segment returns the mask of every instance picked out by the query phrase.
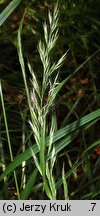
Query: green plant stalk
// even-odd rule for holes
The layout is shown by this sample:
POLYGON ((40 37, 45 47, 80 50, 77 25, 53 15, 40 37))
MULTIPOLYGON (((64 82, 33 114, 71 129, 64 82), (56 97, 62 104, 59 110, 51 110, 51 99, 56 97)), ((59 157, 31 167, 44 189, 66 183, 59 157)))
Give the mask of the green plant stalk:
MULTIPOLYGON (((23 18, 20 24, 20 27, 18 33, 18 51, 19 59, 22 71, 22 72, 24 83, 27 99, 29 107, 31 118, 32 123, 34 124, 34 120, 33 119, 31 105, 30 96, 27 83, 25 71, 25 66, 22 52, 21 37, 21 33, 23 25, 23 18)), ((40 166, 42 171, 44 186, 45 188, 45 185, 47 189, 48 188, 46 180, 46 170, 45 166, 46 162, 45 149, 46 148, 45 145, 46 141, 45 140, 45 118, 44 120, 42 116, 41 118, 40 127, 41 127, 40 132, 40 166)), ((42 99, 43 101, 43 98, 42 99)))
MULTIPOLYGON (((45 43, 44 43, 40 41, 38 47, 39 52, 43 67, 43 76, 41 88, 41 92, 39 92, 40 97, 41 95, 40 104, 40 121, 40 166, 42 171, 43 177, 43 182, 45 191, 47 195, 50 199, 53 199, 52 185, 50 181, 52 178, 50 180, 50 172, 52 177, 52 173, 50 169, 49 171, 49 167, 47 172, 46 162, 47 164, 46 144, 46 127, 48 126, 47 121, 47 115, 49 111, 48 101, 47 103, 44 102, 46 94, 47 94, 49 98, 49 91, 47 91, 48 83, 51 83, 50 70, 50 59, 51 61, 50 50, 53 48, 54 44, 53 46, 54 40, 53 42, 52 34, 54 34, 55 41, 56 43, 56 33, 54 33, 54 29, 58 28, 57 27, 58 17, 58 9, 57 4, 54 10, 53 16, 52 17, 49 11, 49 18, 50 30, 49 35, 48 33, 48 29, 46 23, 44 25, 44 33, 45 43), (54 26, 54 19, 55 18, 56 23, 54 26), (45 103, 46 108, 45 110, 44 105, 45 103), (53 21, 50 22, 50 19, 51 20, 53 21)), ((53 85, 52 86, 53 88, 53 85)), ((50 86, 49 87, 50 89, 50 86)))
POLYGON ((23 77, 25 89, 27 97, 29 108, 31 107, 30 103, 30 99, 28 87, 25 73, 25 66, 22 52, 21 37, 21 33, 23 25, 23 18, 20 23, 20 26, 18 32, 18 50, 19 60, 21 67, 23 77))
MULTIPOLYGON (((44 116, 44 112, 46 111, 42 112, 42 114, 40 122, 40 150, 39 154, 40 160, 40 165, 42 173, 43 182, 43 186, 45 191, 47 195, 50 199, 53 199, 51 189, 49 185, 49 184, 46 174, 46 162, 47 158, 46 151, 46 116, 44 116)), ((44 107, 40 108, 43 109, 43 108, 44 107)), ((43 105, 43 100, 42 103, 43 105)))
POLYGON ((64 191, 64 196, 65 200, 69 200, 68 189, 67 181, 66 178, 65 173, 64 166, 63 164, 62 174, 62 178, 64 191))
MULTIPOLYGON (((68 153, 66 155, 70 168, 72 168, 73 164, 70 157, 68 153)), ((76 169, 73 173, 73 175, 75 179, 76 181, 78 176, 76 171, 76 169)))
MULTIPOLYGON (((11 145, 10 139, 8 126, 6 114, 4 102, 2 88, 1 83, 1 79, 0 81, 0 92, 2 107, 3 111, 4 119, 6 130, 7 137, 9 150, 10 154, 11 162, 13 162, 13 155, 11 145)), ((18 199, 20 199, 19 187, 18 186, 17 178, 15 170, 13 171, 14 177, 16 188, 18 199)))
MULTIPOLYGON (((2 163, 0 164, 2 168, 2 171, 3 173, 6 169, 5 159, 4 154, 4 150, 2 141, 1 136, 1 132, 0 134, 0 154, 2 163)), ((8 189, 7 191, 8 185, 8 179, 6 175, 4 178, 4 188, 6 196, 7 198, 8 196, 8 189)))
MULTIPOLYGON (((23 161, 22 164, 22 184, 23 190, 25 188, 26 180, 26 172, 25 174, 26 166, 26 161, 23 161)), ((22 133, 22 152, 26 151, 25 150, 25 137, 26 139, 25 134, 25 120, 23 116, 23 120, 22 133)))
POLYGON ((40 166, 42 171, 43 177, 44 181, 45 180, 46 170, 46 165, 45 167, 46 162, 46 158, 45 154, 46 146, 45 134, 45 122, 43 126, 44 126, 44 128, 41 128, 41 133, 40 146, 40 166))

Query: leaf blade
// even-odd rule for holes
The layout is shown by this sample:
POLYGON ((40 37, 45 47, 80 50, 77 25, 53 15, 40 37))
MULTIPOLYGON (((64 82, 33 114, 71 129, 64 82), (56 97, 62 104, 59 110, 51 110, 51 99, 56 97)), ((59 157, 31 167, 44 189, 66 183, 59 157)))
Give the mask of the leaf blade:
POLYGON ((0 15, 0 26, 3 24, 10 15, 12 13, 22 0, 13 0, 3 11, 0 15))

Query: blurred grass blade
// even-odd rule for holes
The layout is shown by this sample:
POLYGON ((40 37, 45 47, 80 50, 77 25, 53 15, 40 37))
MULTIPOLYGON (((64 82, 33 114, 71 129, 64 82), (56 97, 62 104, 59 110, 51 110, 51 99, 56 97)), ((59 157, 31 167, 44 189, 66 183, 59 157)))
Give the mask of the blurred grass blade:
POLYGON ((86 115, 80 119, 79 119, 72 123, 59 130, 54 134, 54 138, 53 140, 54 142, 70 133, 75 130, 83 126, 84 125, 85 125, 90 122, 97 119, 100 119, 100 109, 98 109, 93 112, 87 115, 86 115))
MULTIPOLYGON (((11 172, 17 167, 24 161, 30 159, 28 158, 32 157, 32 152, 30 147, 29 149, 28 149, 23 153, 22 153, 15 158, 13 162, 14 163, 10 163, 4 172, 1 174, 0 179, 1 181, 3 178, 3 176, 5 176, 9 174, 11 172)), ((38 149, 37 145, 33 145, 32 148, 35 154, 38 153, 38 149)))
POLYGON ((91 145, 84 151, 84 154, 91 150, 92 149, 100 145, 100 139, 96 141, 91 145))
MULTIPOLYGON (((73 175, 73 173, 77 168, 78 167, 82 164, 82 162, 86 160, 87 157, 84 157, 82 160, 78 161, 76 161, 72 167, 67 173, 65 176, 66 180, 72 173, 73 175)), ((58 188, 62 185, 63 181, 63 179, 61 178, 57 181, 56 186, 56 188, 58 188)))
MULTIPOLYGON (((12 148, 10 138, 8 124, 7 120, 5 107, 3 95, 1 83, 1 79, 0 82, 0 91, 1 103, 3 112, 4 120, 6 131, 7 138, 9 151, 10 155, 11 162, 13 162, 14 159, 13 158, 12 148)), ((20 199, 19 186, 18 185, 17 176, 15 170, 13 172, 16 188, 17 194, 18 195, 18 199, 20 199)))
MULTIPOLYGON (((77 129, 71 133, 68 134, 70 135, 68 135, 61 141, 57 143, 56 148, 55 150, 56 154, 60 152, 62 150, 68 145, 78 136, 80 129, 79 127, 79 129, 75 128, 77 129)), ((95 120, 85 125, 81 128, 82 130, 84 128, 85 131, 87 129, 90 128, 93 124, 94 126, 95 120)), ((52 156, 50 155, 49 155, 48 159, 52 156)), ((97 144, 98 146, 98 143, 97 144)))
POLYGON ((4 23, 11 13, 12 13, 22 0, 13 0, 3 11, 0 15, 0 26, 4 23))
POLYGON ((29 178, 29 179, 24 190, 22 191, 21 196, 21 200, 25 200, 28 199, 30 194, 32 190, 32 188, 36 179, 37 173, 37 169, 34 170, 34 171, 29 178))
POLYGON ((69 200, 68 191, 68 187, 65 174, 64 166, 63 165, 62 174, 62 178, 64 191, 64 198, 65 200, 69 200))
MULTIPOLYGON (((95 147, 96 147, 100 144, 100 140, 99 140, 95 142, 82 153, 78 159, 80 161, 76 161, 72 167, 67 173, 65 176, 66 180, 72 173, 73 175, 73 173, 76 169, 76 168, 80 166, 83 162, 84 161, 88 158, 88 155, 86 153, 95 147), (80 159, 80 158, 82 158, 81 162, 80 159)), ((56 184, 56 188, 59 188, 63 182, 63 178, 60 178, 56 184)))
POLYGON ((19 60, 22 72, 24 84, 27 98, 28 103, 30 111, 31 118, 32 120, 31 106, 30 96, 27 82, 25 68, 24 58, 23 55, 22 50, 21 35, 22 29, 23 27, 24 17, 23 17, 20 23, 20 25, 18 31, 18 46, 17 47, 19 60))

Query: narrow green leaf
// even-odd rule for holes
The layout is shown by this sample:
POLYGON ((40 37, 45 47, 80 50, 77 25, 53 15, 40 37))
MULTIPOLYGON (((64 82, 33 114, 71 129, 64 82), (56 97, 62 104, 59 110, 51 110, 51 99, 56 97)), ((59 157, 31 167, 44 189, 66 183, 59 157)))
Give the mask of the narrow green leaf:
MULTIPOLYGON (((93 148, 99 145, 100 144, 100 140, 99 140, 95 142, 89 147, 87 147, 89 148, 85 150, 81 155, 79 159, 84 155, 84 156, 81 161, 76 161, 72 167, 69 171, 68 173, 67 171, 67 174, 65 176, 66 179, 75 171, 77 167, 81 165, 83 161, 85 161, 87 158, 88 157, 86 153, 93 148)), ((56 184, 56 188, 59 188, 63 182, 63 180, 61 177, 56 184)))
POLYGON ((87 148, 84 152, 84 154, 91 150, 92 149, 98 146, 99 144, 100 146, 100 139, 96 141, 87 148))
POLYGON ((22 0, 15 0, 11 1, 11 2, 3 11, 0 15, 0 26, 4 23, 11 13, 12 13, 22 0))
POLYGON ((87 115, 86 115, 80 119, 80 118, 74 122, 57 131, 54 135, 54 140, 53 140, 54 142, 59 139, 65 136, 75 130, 82 127, 84 125, 85 125, 90 122, 94 120, 95 119, 100 119, 100 109, 97 109, 97 110, 87 115))
POLYGON ((25 200, 28 199, 30 194, 32 190, 32 188, 35 182, 37 174, 37 169, 34 170, 34 171, 29 178, 29 179, 24 190, 21 192, 21 200, 25 200))
POLYGON ((39 164, 39 162, 37 157, 32 148, 30 147, 32 154, 32 156, 34 160, 34 162, 37 168, 41 175, 42 177, 42 170, 39 164))
POLYGON ((64 196, 65 200, 69 200, 68 192, 68 188, 65 174, 64 166, 63 165, 62 174, 62 178, 64 191, 64 196))
MULTIPOLYGON (((65 176, 66 179, 75 171, 77 167, 81 165, 84 160, 86 160, 86 157, 85 157, 80 161, 76 161, 72 167, 67 173, 65 176)), ((57 181, 56 185, 56 189, 60 187, 62 185, 63 181, 63 179, 61 178, 57 181)))
MULTIPOLYGON (((57 144, 55 150, 55 154, 59 153, 61 150, 62 150, 68 145, 78 136, 80 128, 76 130, 71 133, 68 134, 70 135, 68 135, 59 142, 57 144)), ((93 125, 94 125, 95 120, 94 122, 93 120, 93 122, 89 123, 84 126, 84 130, 85 130, 89 128, 93 125)), ((51 156, 51 155, 50 153, 47 159, 49 160, 51 156)))

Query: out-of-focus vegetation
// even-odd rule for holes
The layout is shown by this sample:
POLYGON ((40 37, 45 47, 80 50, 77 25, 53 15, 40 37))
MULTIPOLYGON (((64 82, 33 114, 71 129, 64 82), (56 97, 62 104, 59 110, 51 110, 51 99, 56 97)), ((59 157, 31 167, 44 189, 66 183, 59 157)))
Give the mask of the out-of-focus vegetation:
MULTIPOLYGON (((41 154, 35 143, 37 139, 34 135, 34 130, 30 127, 29 120, 32 116, 30 113, 30 105, 27 99, 36 81, 34 77, 32 84, 31 81, 32 77, 29 65, 33 68, 37 82, 42 90, 43 69, 37 47, 40 38, 44 42, 43 27, 44 20, 49 27, 48 14, 49 9, 53 14, 54 6, 56 1, 52 0, 48 1, 27 0, 21 1, 16 0, 10 13, 2 23, 0 30, 0 76, 1 84, 0 93, 1 97, 0 108, 0 176, 1 183, 0 194, 0 199, 46 199, 50 198, 63 199, 100 199, 100 193, 100 137, 100 68, 100 20, 99 16, 100 6, 100 1, 86 0, 88 1, 68 0, 58 0, 59 10, 59 36, 57 40, 56 45, 51 54, 51 65, 63 56, 64 53, 69 50, 62 66, 59 71, 57 83, 62 83, 67 77, 68 80, 57 94, 56 98, 53 102, 53 107, 48 113, 46 120, 45 140, 46 144, 43 154, 45 167, 48 162, 48 169, 46 166, 46 172, 43 177, 40 171, 42 165, 37 163, 41 154), (51 126, 54 139, 49 140, 50 136, 49 131, 51 126), (49 145, 51 144, 56 147, 50 152, 49 145), (22 72, 25 65, 24 75, 22 72), (23 18, 23 27, 21 28, 23 18), (25 79, 27 83, 25 87, 25 79), (54 166, 50 165, 54 162, 54 166)), ((2 13, 10 2, 2 0, 0 3, 0 20, 2 13)), ((43 96, 44 106, 48 100, 48 86, 43 96)), ((52 87, 55 75, 54 74, 49 80, 52 87)), ((35 99, 33 98, 32 103, 34 108, 35 99)))

